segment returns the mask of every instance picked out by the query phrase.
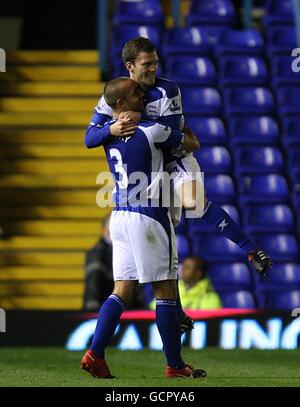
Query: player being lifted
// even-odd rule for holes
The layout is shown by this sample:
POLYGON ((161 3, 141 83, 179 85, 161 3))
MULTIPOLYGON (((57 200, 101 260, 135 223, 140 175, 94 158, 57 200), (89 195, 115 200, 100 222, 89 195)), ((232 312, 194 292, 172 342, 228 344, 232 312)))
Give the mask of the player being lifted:
MULTIPOLYGON (((156 77, 159 60, 155 47, 148 39, 140 37, 131 40, 126 43, 122 52, 122 58, 131 78, 139 83, 146 93, 146 113, 148 120, 160 123, 175 129, 183 129, 185 135, 194 134, 184 124, 180 90, 176 84, 165 79, 156 77)), ((222 207, 207 199, 204 192, 201 212, 199 217, 210 224, 214 230, 230 239, 241 248, 259 274, 265 274, 272 264, 269 256, 265 253, 247 236, 222 207)), ((119 116, 118 120, 112 124, 107 122, 112 116, 112 111, 102 96, 96 108, 92 119, 85 136, 85 144, 89 149, 103 145, 113 137, 132 135, 135 129, 141 115, 134 112, 127 112, 119 116)), ((187 209, 192 209, 199 206, 198 197, 195 192, 204 186, 196 175, 202 171, 192 153, 184 154, 179 158, 165 152, 164 156, 166 167, 170 173, 174 171, 177 175, 174 181, 174 187, 182 202, 183 206, 187 209)), ((192 328, 192 321, 184 313, 178 295, 178 312, 182 321, 182 330, 188 330, 192 328)), ((176 208, 170 208, 172 218, 175 223, 180 219, 181 211, 176 208)))
MULTIPOLYGON (((178 259, 175 234, 168 208, 161 203, 163 188, 157 180, 164 169, 163 149, 177 149, 181 147, 189 151, 195 151, 195 143, 178 130, 173 130, 169 127, 147 121, 140 121, 132 136, 122 137, 111 137, 104 147, 110 170, 114 177, 116 186, 115 193, 115 207, 112 212, 110 224, 110 234, 113 246, 113 272, 115 284, 112 295, 103 303, 99 313, 97 325, 91 348, 85 353, 80 366, 97 378, 113 378, 105 361, 105 349, 114 333, 123 311, 133 298, 138 283, 152 283, 156 299, 156 320, 167 361, 165 376, 170 378, 205 377, 207 373, 201 369, 195 369, 185 364, 181 356, 181 342, 180 319, 176 308, 178 259), (136 194, 136 184, 129 181, 137 174, 144 174, 139 186, 139 199, 136 194)), ((111 81, 106 85, 104 93, 107 103, 113 110, 113 117, 117 119, 121 113, 130 110, 140 112, 144 110, 144 92, 138 83, 128 78, 119 78, 111 81)))

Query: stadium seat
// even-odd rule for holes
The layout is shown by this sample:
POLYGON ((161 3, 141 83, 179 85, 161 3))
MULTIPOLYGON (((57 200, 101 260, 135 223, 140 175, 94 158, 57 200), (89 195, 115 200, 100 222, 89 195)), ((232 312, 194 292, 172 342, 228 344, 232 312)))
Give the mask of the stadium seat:
POLYGON ((300 205, 300 175, 294 175, 293 178, 293 184, 292 189, 293 187, 292 194, 293 203, 297 209, 297 206, 299 209, 300 205))
POLYGON ((278 291, 269 292, 266 297, 265 307, 273 311, 286 311, 290 312, 295 308, 296 308, 300 307, 300 291, 298 290, 294 290, 292 291, 278 291))
POLYGON ((193 0, 191 5, 189 14, 187 18, 187 24, 190 26, 201 25, 215 25, 219 24, 224 25, 233 25, 236 20, 235 11, 231 0, 207 0, 205 1, 193 0))
POLYGON ((280 150, 276 147, 248 147, 238 148, 235 150, 236 168, 236 172, 238 176, 250 174, 275 173, 281 173, 284 169, 284 163, 282 154, 280 150))
POLYGON ((268 84, 268 71, 265 63, 263 58, 255 56, 225 56, 220 59, 220 79, 221 85, 226 86, 241 86, 245 85, 246 86, 250 85, 255 86, 263 86, 268 84))
POLYGON ((294 217, 292 211, 288 205, 279 205, 281 204, 273 205, 271 204, 267 205, 255 205, 257 204, 243 208, 243 212, 245 223, 245 230, 248 234, 272 232, 273 233, 286 233, 293 232, 295 228, 294 217))
POLYGON ((294 24, 293 5, 293 0, 268 0, 265 7, 265 15, 263 20, 265 25, 284 24, 294 24))
POLYGON ((292 68, 292 64, 295 58, 291 56, 273 56, 271 65, 272 75, 272 82, 275 88, 278 86, 291 85, 296 85, 296 86, 300 84, 300 76, 298 72, 294 72, 292 68))
POLYGON ((284 138, 283 136, 283 141, 285 145, 292 148, 296 146, 300 147, 300 117, 296 116, 292 116, 284 117, 282 120, 283 132, 284 138))
POLYGON ((256 303, 254 298, 251 292, 247 291, 237 291, 235 292, 228 292, 221 293, 221 297, 223 306, 223 308, 236 308, 255 309, 256 307, 256 303))
POLYGON ((141 0, 137 1, 125 0, 119 0, 117 4, 114 19, 114 26, 117 27, 120 25, 129 24, 137 24, 137 22, 142 25, 163 25, 165 16, 159 0, 141 0))
POLYGON ((200 165, 202 171, 206 174, 225 174, 230 173, 232 163, 231 161, 231 157, 228 151, 225 147, 215 146, 217 147, 203 147, 196 151, 194 154, 196 158, 200 165))
POLYGON ((225 237, 221 235, 217 234, 203 234, 199 235, 192 236, 191 243, 193 250, 194 255, 197 255, 204 258, 209 262, 215 263, 234 262, 239 262, 245 260, 245 256, 241 249, 234 243, 225 237))
POLYGON ((187 237, 184 235, 176 234, 177 247, 178 251, 178 258, 179 262, 182 262, 182 260, 190 255, 191 251, 187 237))
POLYGON ((264 41, 262 36, 260 32, 256 30, 252 29, 246 29, 242 30, 226 30, 220 38, 219 42, 215 48, 217 56, 222 57, 228 55, 244 55, 248 56, 253 55, 260 55, 264 53, 264 41))
POLYGON ((234 290, 241 290, 252 291, 252 283, 251 274, 246 264, 242 263, 237 263, 219 264, 212 263, 209 267, 209 277, 212 281, 214 287, 217 291, 234 290))
POLYGON ((203 117, 191 116, 185 115, 186 125, 193 130, 199 140, 202 145, 222 145, 227 144, 228 140, 227 134, 225 126, 223 122, 220 118, 214 117, 203 117))
POLYGON ((225 110, 227 115, 238 114, 250 114, 263 115, 272 114, 275 108, 274 99, 272 94, 268 88, 262 87, 236 87, 232 88, 224 88, 224 100, 225 110))
POLYGON ((252 203, 287 203, 289 200, 289 191, 287 182, 284 176, 276 174, 270 174, 268 175, 256 175, 244 177, 241 178, 239 186, 240 190, 240 200, 241 204, 252 203))
POLYGON ((283 115, 298 114, 300 113, 300 84, 297 86, 292 86, 278 87, 276 91, 276 95, 278 104, 279 113, 283 115))
POLYGON ((216 70, 212 60, 206 57, 177 57, 169 58, 166 62, 167 72, 167 78, 181 85, 205 85, 207 86, 215 84, 217 79, 216 74, 216 70))
POLYGON ((168 30, 165 34, 163 45, 163 52, 165 59, 171 56, 201 56, 213 53, 214 48, 219 41, 224 32, 224 28, 207 26, 208 27, 193 27, 179 28, 175 28, 168 30))
POLYGON ((300 257, 299 247, 296 239, 294 235, 290 234, 265 234, 263 235, 257 235, 256 238, 257 244, 264 250, 268 253, 274 262, 297 262, 300 260, 299 255, 300 257))
POLYGON ((208 199, 222 204, 230 204, 234 203, 236 196, 235 188, 232 179, 229 175, 225 175, 209 175, 205 176, 204 180, 205 188, 207 195, 208 199))
POLYGON ((217 89, 210 87, 198 87, 183 86, 181 89, 183 103, 185 114, 210 115, 214 116, 220 114, 222 109, 222 103, 221 96, 217 89))
POLYGON ((288 150, 288 162, 289 172, 292 177, 297 177, 295 176, 300 175, 300 144, 298 147, 294 146, 288 150))
POLYGON ((270 56, 273 57, 276 55, 291 55, 291 50, 297 47, 296 32, 295 28, 291 27, 281 26, 283 27, 274 27, 269 29, 267 33, 268 37, 268 44, 267 51, 270 56))
POLYGON ((176 226, 175 230, 176 234, 181 235, 186 235, 188 231, 187 226, 187 221, 183 213, 182 215, 179 224, 176 226))
POLYGON ((279 139, 279 131, 277 122, 271 117, 265 116, 244 116, 242 117, 238 116, 234 116, 229 119, 229 127, 230 141, 233 146, 253 145, 257 146, 258 145, 262 146, 267 145, 277 144, 279 139))
POLYGON ((266 277, 260 277, 259 289, 262 291, 266 291, 293 290, 295 289, 300 290, 300 264, 294 263, 277 263, 272 266, 268 273, 266 277))
POLYGON ((120 25, 114 29, 113 34, 111 45, 111 53, 112 63, 117 58, 121 58, 122 49, 126 42, 134 38, 139 37, 144 37, 149 39, 159 51, 161 43, 161 30, 159 27, 155 26, 131 25, 120 25))

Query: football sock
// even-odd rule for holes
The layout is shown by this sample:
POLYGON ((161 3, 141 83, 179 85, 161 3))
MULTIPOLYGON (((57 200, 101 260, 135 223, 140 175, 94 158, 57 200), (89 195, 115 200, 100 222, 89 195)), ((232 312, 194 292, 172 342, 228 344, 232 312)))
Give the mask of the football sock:
POLYGON ((249 236, 242 231, 239 226, 224 209, 220 206, 210 201, 208 201, 201 216, 201 218, 213 226, 216 231, 225 236, 235 243, 247 254, 256 249, 255 243, 251 240, 249 236))
POLYGON ((184 368, 185 364, 181 357, 181 343, 180 322, 179 318, 176 304, 176 300, 156 299, 156 319, 157 325, 162 341, 163 345, 163 349, 165 353, 167 361, 167 365, 175 369, 179 369, 184 368))
POLYGON ((181 321, 184 318, 185 314, 182 308, 181 300, 180 298, 178 282, 178 276, 176 281, 177 291, 177 297, 176 304, 178 315, 181 321))
POLYGON ((105 349, 113 335, 119 322, 120 317, 122 313, 125 309, 125 305, 121 298, 116 295, 112 294, 102 305, 99 312, 97 324, 92 344, 90 348, 94 351, 95 355, 100 358, 104 358, 105 349))

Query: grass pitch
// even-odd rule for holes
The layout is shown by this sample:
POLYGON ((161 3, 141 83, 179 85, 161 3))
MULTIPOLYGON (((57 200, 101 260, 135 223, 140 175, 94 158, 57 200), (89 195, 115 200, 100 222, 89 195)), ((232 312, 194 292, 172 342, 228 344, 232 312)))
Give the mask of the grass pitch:
POLYGON ((163 373, 165 362, 162 352, 144 350, 139 352, 133 351, 120 351, 108 348, 107 358, 112 374, 116 375, 118 379, 110 380, 95 379, 86 372, 79 369, 82 352, 72 352, 57 348, 1 348, 0 353, 0 387, 18 386, 25 387, 97 387, 101 386, 106 387, 177 387, 246 386, 295 386, 300 387, 300 352, 279 350, 273 351, 247 350, 239 350, 229 351, 211 348, 200 351, 193 351, 185 348, 183 352, 186 361, 196 367, 205 368, 208 372, 208 377, 204 379, 178 379, 172 380, 163 378, 163 373))

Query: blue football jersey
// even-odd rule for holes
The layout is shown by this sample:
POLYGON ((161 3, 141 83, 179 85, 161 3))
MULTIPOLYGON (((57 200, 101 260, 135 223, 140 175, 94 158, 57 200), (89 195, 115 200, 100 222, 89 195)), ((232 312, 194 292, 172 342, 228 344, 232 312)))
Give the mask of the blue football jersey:
POLYGON ((182 144, 183 138, 182 132, 178 130, 173 130, 169 127, 157 123, 147 122, 140 122, 136 131, 131 137, 113 137, 104 146, 106 155, 110 170, 113 175, 115 182, 115 187, 114 198, 116 206, 115 210, 127 210, 140 212, 153 217, 153 208, 159 208, 154 211, 166 214, 168 208, 163 207, 161 200, 164 164, 162 149, 167 149, 178 148, 182 144))

